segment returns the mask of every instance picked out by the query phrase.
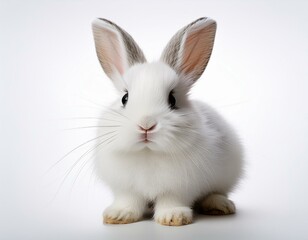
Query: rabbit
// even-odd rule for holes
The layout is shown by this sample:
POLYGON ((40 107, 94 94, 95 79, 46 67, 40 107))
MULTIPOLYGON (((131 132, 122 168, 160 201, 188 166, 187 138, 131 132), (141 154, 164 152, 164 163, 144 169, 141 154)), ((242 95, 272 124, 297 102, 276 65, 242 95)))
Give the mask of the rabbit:
POLYGON ((148 63, 142 51, 130 35, 114 23, 108 20, 100 18, 93 20, 92 25, 96 52, 100 63, 104 71, 113 83, 120 97, 108 108, 102 111, 101 121, 98 127, 98 141, 95 160, 95 170, 99 178, 109 186, 114 196, 114 202, 104 210, 103 219, 104 224, 126 224, 142 220, 149 204, 153 204, 153 218, 157 223, 170 226, 178 226, 192 223, 194 208, 205 214, 223 215, 236 213, 235 203, 228 199, 228 194, 236 187, 243 173, 243 148, 238 136, 231 127, 214 109, 202 102, 189 100, 189 91, 202 74, 209 60, 213 47, 216 30, 216 22, 209 18, 203 17, 189 24, 176 33, 164 49, 159 61, 148 63))

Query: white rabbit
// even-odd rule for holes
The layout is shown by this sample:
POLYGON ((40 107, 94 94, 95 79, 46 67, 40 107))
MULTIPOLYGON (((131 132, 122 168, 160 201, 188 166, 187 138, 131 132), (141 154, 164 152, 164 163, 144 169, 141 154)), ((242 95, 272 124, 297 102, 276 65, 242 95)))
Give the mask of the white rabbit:
POLYGON ((111 224, 131 223, 142 219, 149 203, 154 204, 154 219, 159 223, 165 225, 182 225, 191 223, 193 218, 192 208, 196 207, 205 214, 235 214, 235 206, 226 196, 233 190, 242 174, 242 147, 236 135, 232 129, 219 114, 206 104, 190 100, 188 96, 191 87, 202 74, 209 60, 212 51, 216 29, 216 21, 205 17, 197 20, 188 25, 175 34, 163 52, 160 61, 147 63, 141 50, 129 34, 113 23, 105 19, 95 19, 92 24, 97 54, 102 67, 119 92, 119 98, 109 109, 104 111, 99 128, 95 167, 98 175, 111 189, 114 194, 114 202, 103 212, 104 223, 111 224))

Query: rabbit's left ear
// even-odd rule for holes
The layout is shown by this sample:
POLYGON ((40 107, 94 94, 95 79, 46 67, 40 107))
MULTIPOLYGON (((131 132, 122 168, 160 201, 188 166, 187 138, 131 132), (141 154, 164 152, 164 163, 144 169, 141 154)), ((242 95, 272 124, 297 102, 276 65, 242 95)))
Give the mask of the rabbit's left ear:
POLYGON ((161 60, 166 63, 174 69, 178 74, 183 76, 187 79, 193 84, 202 74, 208 62, 212 52, 216 30, 216 23, 214 20, 205 17, 197 20, 186 26, 177 32, 170 41, 162 53, 161 60))
POLYGON ((124 87, 121 76, 126 72, 128 68, 137 63, 142 63, 147 62, 142 51, 137 44, 130 35, 121 28, 112 22, 106 19, 99 18, 94 20, 92 24, 93 33, 94 37, 97 55, 103 69, 108 76, 113 82, 118 89, 123 90, 124 87))

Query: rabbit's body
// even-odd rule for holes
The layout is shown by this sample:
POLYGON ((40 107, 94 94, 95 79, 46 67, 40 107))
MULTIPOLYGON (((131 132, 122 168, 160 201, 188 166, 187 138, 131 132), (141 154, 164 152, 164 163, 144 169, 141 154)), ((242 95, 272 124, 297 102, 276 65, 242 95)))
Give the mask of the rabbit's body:
MULTIPOLYGON (((108 145, 102 151, 98 151, 96 159, 96 169, 97 173, 112 189, 130 191, 135 192, 143 196, 147 201, 155 201, 156 197, 163 194, 171 192, 178 195, 192 205, 194 201, 213 192, 218 193, 227 194, 233 189, 241 174, 242 164, 242 150, 237 138, 230 127, 221 116, 206 104, 199 102, 192 102, 192 108, 191 117, 196 121, 204 123, 199 126, 195 126, 193 140, 184 147, 171 146, 170 152, 156 152, 146 148, 139 151, 126 151, 122 152, 110 147, 110 152, 108 145)), ((104 122, 103 124, 109 125, 111 122, 104 122)), ((104 117, 110 115, 105 112, 104 117)), ((105 132, 100 130, 99 135, 105 132)))
MULTIPOLYGON (((96 164, 96 170, 101 179, 110 186, 115 196, 115 202, 104 211, 104 219, 106 223, 127 223, 139 220, 142 216, 149 202, 153 202, 155 206, 155 218, 159 223, 167 225, 180 225, 190 223, 192 219, 192 208, 196 202, 206 212, 227 214, 234 213, 235 209, 233 203, 226 198, 229 192, 234 188, 242 173, 242 149, 236 135, 231 128, 219 114, 206 104, 188 99, 188 94, 190 87, 203 72, 202 66, 207 63, 209 56, 205 57, 200 69, 198 67, 200 59, 197 55, 198 62, 191 66, 185 64, 184 69, 195 68, 192 72, 185 74, 179 70, 180 66, 169 59, 173 57, 175 43, 183 38, 190 27, 195 27, 191 30, 193 35, 203 27, 208 35, 212 32, 207 28, 212 22, 204 20, 199 20, 185 28, 182 36, 176 36, 169 44, 163 54, 162 61, 151 63, 146 63, 141 51, 137 46, 133 54, 127 52, 122 58, 131 57, 130 61, 119 64, 124 60, 110 61, 123 53, 123 48, 134 45, 134 41, 114 24, 106 20, 97 20, 94 24, 94 34, 96 41, 98 55, 105 71, 111 78, 116 86, 122 94, 122 103, 118 100, 104 113, 99 124, 96 164), (105 39, 106 35, 116 37, 115 42, 121 50, 117 53, 108 51, 115 46, 109 44, 110 38, 105 39), (122 34, 123 42, 119 41, 117 34, 122 34), (136 63, 130 64, 135 59, 136 63), (98 47, 100 43, 104 45, 98 47)), ((185 49, 177 54, 185 55, 185 49)), ((192 56, 195 52, 189 52, 188 57, 192 56)))
POLYGON ((154 152, 148 149, 144 149, 138 152, 117 152, 99 151, 97 159, 97 172, 102 178, 113 189, 120 190, 132 191, 141 195, 149 201, 153 201, 157 196, 171 192, 180 196, 184 199, 186 198, 190 206, 195 200, 212 192, 228 194, 235 185, 241 173, 241 149, 234 135, 218 115, 204 105, 207 112, 202 115, 199 111, 195 117, 202 118, 206 127, 202 126, 197 130, 202 134, 209 133, 203 138, 198 134, 194 142, 182 149, 177 149, 172 154, 160 153, 154 152), (220 120, 219 124, 213 124, 209 127, 208 119, 215 120, 220 120))

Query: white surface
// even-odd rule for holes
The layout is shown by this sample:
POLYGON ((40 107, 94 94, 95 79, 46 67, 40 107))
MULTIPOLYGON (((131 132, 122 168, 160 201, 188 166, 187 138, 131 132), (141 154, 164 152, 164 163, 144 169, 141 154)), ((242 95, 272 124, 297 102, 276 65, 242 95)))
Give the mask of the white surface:
POLYGON ((1 135, 0 154, 1 168, 0 181, 1 239, 121 239, 125 238, 182 239, 307 239, 308 233, 306 226, 308 221, 306 203, 307 199, 308 137, 308 110, 307 106, 308 74, 308 25, 307 4, 303 1, 155 1, 148 3, 141 1, 0 1, 0 73, 1 135), (157 59, 168 40, 178 29, 201 16, 208 16, 219 22, 213 54, 207 69, 192 92, 192 97, 206 101, 218 109, 237 129, 246 147, 247 162, 246 177, 237 191, 231 197, 238 207, 238 214, 230 217, 198 217, 193 225, 173 228, 160 226, 151 220, 123 226, 103 226, 100 219, 101 211, 113 200, 108 190, 91 175, 91 161, 87 163, 75 181, 82 163, 70 173, 54 199, 65 173, 91 144, 71 155, 46 174, 46 169, 77 145, 94 137, 94 130, 61 131, 63 128, 96 124, 94 120, 62 120, 67 117, 96 117, 100 108, 98 104, 107 105, 114 97, 113 87, 101 69, 95 53, 90 24, 94 17, 102 17, 112 20, 128 31, 140 45, 149 60, 157 59))

